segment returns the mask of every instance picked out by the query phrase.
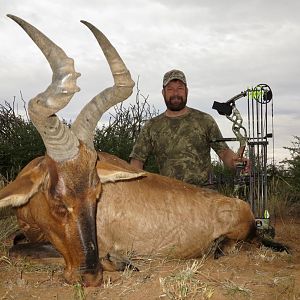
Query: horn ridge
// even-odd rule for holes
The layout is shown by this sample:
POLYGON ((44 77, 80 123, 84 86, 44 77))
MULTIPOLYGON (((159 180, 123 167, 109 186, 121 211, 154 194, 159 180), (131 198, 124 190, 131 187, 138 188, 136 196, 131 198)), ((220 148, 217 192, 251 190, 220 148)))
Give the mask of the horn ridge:
POLYGON ((76 80, 81 75, 74 70, 74 61, 66 55, 64 51, 53 42, 45 35, 35 27, 24 20, 14 15, 8 14, 7 16, 16 22, 29 36, 40 49, 49 63, 53 72, 52 81, 46 90, 29 101, 28 110, 30 118, 40 134, 42 138, 49 156, 56 161, 62 161, 70 159, 78 153, 78 148, 79 142, 76 136, 70 131, 68 127, 59 120, 55 113, 65 107, 69 102, 74 94, 80 89, 76 84, 76 80))

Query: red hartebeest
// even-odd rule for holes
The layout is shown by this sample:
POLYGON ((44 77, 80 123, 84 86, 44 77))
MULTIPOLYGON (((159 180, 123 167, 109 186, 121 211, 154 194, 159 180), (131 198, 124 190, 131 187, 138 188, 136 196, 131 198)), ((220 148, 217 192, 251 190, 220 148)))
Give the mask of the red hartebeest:
MULTIPOLYGON (((29 113, 32 121, 41 135, 47 150, 47 154, 32 161, 22 170, 16 179, 0 191, 0 207, 11 206, 15 207, 20 227, 31 244, 44 245, 50 242, 64 258, 66 265, 64 276, 69 283, 81 281, 87 286, 101 285, 103 268, 109 268, 112 258, 106 253, 132 251, 142 255, 165 255, 181 258, 200 257, 216 245, 223 251, 240 240, 246 240, 255 237, 256 233, 255 221, 249 205, 242 200, 226 197, 214 191, 198 188, 173 179, 140 171, 114 156, 104 153, 95 151, 93 144, 93 132, 100 117, 107 109, 130 96, 134 84, 124 63, 114 48, 102 33, 90 23, 82 21, 93 33, 102 49, 110 66, 114 80, 114 86, 105 90, 92 99, 82 110, 70 128, 64 125, 54 114, 67 105, 74 93, 78 91, 76 80, 79 74, 75 72, 72 59, 68 58, 62 50, 34 27, 18 17, 8 15, 23 28, 43 52, 50 64, 53 71, 53 81, 46 91, 38 95, 29 102, 29 113), (107 257, 100 261, 99 255, 107 257)), ((122 263, 115 268, 122 268, 122 263)))

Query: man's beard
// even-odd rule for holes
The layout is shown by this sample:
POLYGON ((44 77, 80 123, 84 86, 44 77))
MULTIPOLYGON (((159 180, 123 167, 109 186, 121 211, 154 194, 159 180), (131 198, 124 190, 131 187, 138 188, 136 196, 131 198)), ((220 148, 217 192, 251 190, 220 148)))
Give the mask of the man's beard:
POLYGON ((183 109, 186 105, 187 101, 187 98, 184 99, 182 96, 171 96, 168 101, 167 101, 165 97, 164 96, 165 103, 168 109, 172 111, 179 111, 183 109))

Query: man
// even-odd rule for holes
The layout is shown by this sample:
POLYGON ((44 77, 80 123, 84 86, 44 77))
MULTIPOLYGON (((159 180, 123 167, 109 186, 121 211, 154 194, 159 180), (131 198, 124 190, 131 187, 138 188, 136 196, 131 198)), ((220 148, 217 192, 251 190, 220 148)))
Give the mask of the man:
POLYGON ((165 112, 147 122, 143 128, 136 142, 130 155, 131 159, 131 164, 141 169, 150 153, 153 153, 159 166, 159 171, 161 175, 172 177, 194 185, 203 186, 210 184, 209 177, 212 169, 210 152, 211 148, 215 151, 227 167, 234 168, 237 161, 239 161, 239 156, 230 149, 225 142, 210 142, 213 140, 222 138, 221 133, 214 119, 208 114, 186 106, 188 93, 186 78, 183 72, 178 70, 171 70, 164 75, 162 92, 167 108, 165 112))

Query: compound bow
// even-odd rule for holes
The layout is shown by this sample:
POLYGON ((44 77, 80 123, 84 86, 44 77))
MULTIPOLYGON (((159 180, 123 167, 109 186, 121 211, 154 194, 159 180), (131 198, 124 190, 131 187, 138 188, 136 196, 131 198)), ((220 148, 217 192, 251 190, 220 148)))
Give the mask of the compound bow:
MULTIPOLYGON (((242 92, 236 95, 224 103, 214 101, 212 108, 217 110, 219 114, 224 115, 233 123, 232 128, 235 138, 225 138, 213 141, 211 142, 230 141, 239 141, 240 145, 238 152, 241 162, 237 164, 234 185, 233 195, 237 197, 241 196, 242 189, 244 196, 251 206, 256 218, 257 227, 266 230, 270 230, 269 221, 269 217, 267 197, 267 151, 268 139, 273 137, 273 132, 269 134, 267 119, 268 115, 267 104, 272 101, 273 95, 270 87, 265 84, 260 84, 255 87, 242 92), (235 104, 237 100, 247 96, 248 102, 248 133, 243 124, 243 119, 235 104), (248 145, 248 153, 250 164, 250 173, 245 172, 245 165, 242 161, 245 149, 248 145)), ((273 116, 273 105, 272 107, 272 118, 273 116)))

